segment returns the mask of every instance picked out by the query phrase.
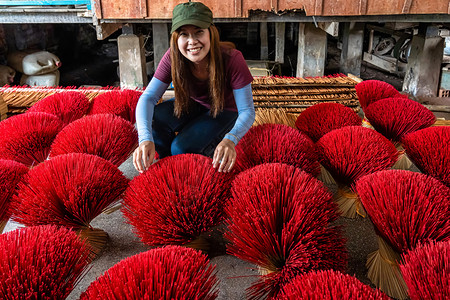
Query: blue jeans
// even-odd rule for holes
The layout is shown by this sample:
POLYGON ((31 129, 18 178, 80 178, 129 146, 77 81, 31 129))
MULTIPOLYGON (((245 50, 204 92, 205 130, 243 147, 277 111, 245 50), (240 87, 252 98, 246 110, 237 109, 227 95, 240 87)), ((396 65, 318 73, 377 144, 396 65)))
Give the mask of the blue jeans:
POLYGON ((156 150, 161 158, 172 155, 187 153, 193 153, 202 154, 206 156, 212 157, 215 149, 227 132, 229 132, 234 125, 238 115, 237 112, 224 110, 214 119, 210 114, 210 110, 196 102, 191 109, 189 113, 185 113, 178 119, 174 114, 174 99, 170 99, 155 106, 153 121, 152 125, 153 131, 153 136, 156 150))

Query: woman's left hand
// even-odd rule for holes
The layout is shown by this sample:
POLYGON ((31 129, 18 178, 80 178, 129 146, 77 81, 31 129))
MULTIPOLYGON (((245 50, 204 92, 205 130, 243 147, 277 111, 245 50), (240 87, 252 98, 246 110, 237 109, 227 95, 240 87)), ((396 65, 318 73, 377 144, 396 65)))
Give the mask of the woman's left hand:
POLYGON ((218 172, 229 172, 233 168, 235 164, 236 158, 235 143, 230 140, 225 138, 218 144, 215 150, 213 158, 213 167, 215 168, 219 167, 218 172))

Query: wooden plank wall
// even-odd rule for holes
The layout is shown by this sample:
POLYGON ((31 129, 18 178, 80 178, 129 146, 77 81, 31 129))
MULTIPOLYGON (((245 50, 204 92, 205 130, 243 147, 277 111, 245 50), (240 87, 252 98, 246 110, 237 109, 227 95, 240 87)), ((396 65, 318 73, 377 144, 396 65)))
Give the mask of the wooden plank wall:
MULTIPOLYGON (((295 9, 300 10, 304 10, 308 16, 339 16, 362 15, 385 15, 408 14, 449 14, 449 0, 355 0, 244 0, 203 0, 202 2, 211 8, 215 18, 247 18, 250 10, 276 11, 276 12, 295 9)), ((94 0, 95 13, 98 19, 171 19, 172 11, 174 6, 185 1, 181 0, 94 0)))

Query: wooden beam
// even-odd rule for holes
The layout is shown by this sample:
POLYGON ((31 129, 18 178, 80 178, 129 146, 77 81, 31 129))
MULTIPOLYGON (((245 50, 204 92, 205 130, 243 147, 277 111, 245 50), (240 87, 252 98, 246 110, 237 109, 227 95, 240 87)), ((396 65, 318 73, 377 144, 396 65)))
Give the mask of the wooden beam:
POLYGON ((327 34, 319 28, 316 28, 314 24, 310 23, 299 23, 299 29, 298 48, 296 77, 306 77, 323 76, 324 74, 326 53, 327 41, 327 34))
POLYGON ((247 27, 246 44, 251 47, 256 46, 257 46, 258 42, 258 37, 259 23, 251 22, 249 23, 247 23, 247 27))
POLYGON ((280 63, 283 64, 284 62, 285 39, 285 24, 287 24, 283 22, 281 23, 276 23, 275 25, 276 29, 276 33, 275 38, 276 38, 275 53, 275 61, 280 63))
POLYGON ((120 84, 121 88, 142 88, 146 86, 148 81, 146 71, 146 61, 144 51, 144 40, 142 35, 128 34, 122 34, 117 39, 119 55, 120 84))
POLYGON ((260 22, 260 40, 261 46, 260 59, 263 60, 268 60, 268 33, 267 22, 260 22))
POLYGON ((299 23, 298 46, 297 61, 296 76, 299 77, 303 77, 304 75, 304 68, 305 60, 304 56, 306 44, 305 39, 305 31, 306 23, 299 23))
POLYGON ((379 68, 389 72, 392 73, 397 73, 403 70, 399 70, 398 65, 395 61, 391 61, 378 56, 373 54, 370 54, 366 52, 364 52, 363 56, 363 60, 379 68))
POLYGON ((101 23, 97 25, 96 24, 96 29, 97 39, 99 40, 103 40, 105 39, 122 27, 124 25, 121 23, 101 23))
POLYGON ((339 34, 339 22, 318 22, 318 27, 320 28, 329 34, 334 37, 337 37, 339 34))
POLYGON ((156 70, 159 63, 165 53, 169 47, 169 33, 167 25, 167 23, 152 23, 153 40, 154 62, 154 70, 156 70))
POLYGON ((346 22, 344 25, 342 47, 340 65, 340 72, 345 73, 343 74, 351 73, 357 76, 360 75, 362 55, 363 55, 364 23, 346 22))
POLYGON ((415 96, 435 97, 438 93, 441 69, 441 65, 443 57, 444 41, 443 37, 427 37, 425 33, 418 34, 413 36, 411 43, 411 48, 406 71, 403 82, 403 91, 415 96))

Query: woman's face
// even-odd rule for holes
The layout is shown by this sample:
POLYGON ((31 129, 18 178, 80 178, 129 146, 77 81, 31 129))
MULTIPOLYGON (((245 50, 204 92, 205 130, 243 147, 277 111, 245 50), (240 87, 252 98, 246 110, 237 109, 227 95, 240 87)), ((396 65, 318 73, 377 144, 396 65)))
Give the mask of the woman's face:
POLYGON ((204 29, 191 25, 186 25, 181 27, 177 41, 178 47, 183 56, 192 62, 198 64, 206 58, 209 53, 210 49, 210 34, 208 29, 204 29))

